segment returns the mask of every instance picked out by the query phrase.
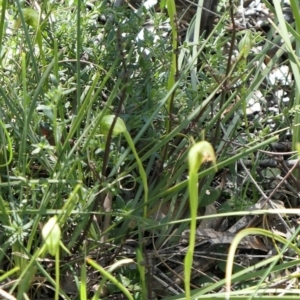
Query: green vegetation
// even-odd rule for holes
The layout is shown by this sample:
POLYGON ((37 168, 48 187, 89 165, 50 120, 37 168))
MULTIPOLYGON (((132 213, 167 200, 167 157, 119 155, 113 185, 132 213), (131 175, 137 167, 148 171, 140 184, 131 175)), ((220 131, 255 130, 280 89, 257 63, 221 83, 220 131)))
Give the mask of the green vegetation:
MULTIPOLYGON (((277 17, 266 36, 255 30, 230 31, 232 9, 220 7, 223 16, 208 37, 192 41, 178 41, 179 29, 175 21, 176 1, 170 0, 161 3, 162 12, 144 8, 134 11, 128 5, 113 7, 108 1, 50 0, 38 1, 2 0, 0 19, 0 137, 0 299, 107 299, 111 296, 122 296, 127 299, 271 299, 283 292, 282 299, 291 299, 298 293, 299 231, 287 216, 299 214, 297 194, 300 190, 297 166, 283 174, 279 165, 275 169, 261 168, 260 162, 270 158, 271 144, 278 141, 287 141, 289 132, 293 132, 292 142, 293 150, 297 150, 300 137, 298 132, 300 91, 299 37, 300 19, 298 2, 291 0, 295 21, 294 26, 285 22, 281 6, 277 3, 273 7, 266 1, 266 5, 277 17), (277 114, 273 115, 262 100, 262 112, 257 115, 247 115, 247 105, 258 90, 265 99, 276 87, 268 78, 273 69, 287 58, 294 80, 288 87, 290 100, 287 106, 280 105, 277 114), (212 230, 227 241, 214 247, 202 248, 203 240, 197 240, 196 229, 199 224, 198 230, 212 230), (244 264, 235 253, 243 236, 247 238, 248 248, 239 249, 241 255, 265 256, 252 263, 244 264), (262 216, 260 224, 250 221, 236 233, 228 229, 243 217, 262 216), (285 234, 269 225, 268 215, 279 216, 288 229, 285 234), (197 264, 196 248, 209 251, 203 255, 205 261, 215 260, 206 270, 197 264), (275 196, 284 193, 279 189, 285 182, 296 192, 288 194, 283 205, 269 200, 284 200, 275 196), (270 50, 281 39, 285 42, 263 67, 264 61, 270 50), (136 39, 142 27, 150 18, 155 34, 145 29, 143 39, 136 39), (167 35, 163 27, 170 14, 173 18, 167 35), (273 284, 280 280, 290 283, 288 296, 282 284, 273 284), (184 232, 191 233, 185 248, 182 238, 184 232), (224 224, 212 228, 211 220, 220 220, 224 224), (271 248, 277 249, 273 256, 266 257, 271 248), (252 51, 254 47, 261 47, 259 52, 252 51), (262 204, 249 210, 249 205, 262 204), (249 238, 258 238, 255 243, 249 238)), ((200 24, 201 8, 194 22, 200 24)))

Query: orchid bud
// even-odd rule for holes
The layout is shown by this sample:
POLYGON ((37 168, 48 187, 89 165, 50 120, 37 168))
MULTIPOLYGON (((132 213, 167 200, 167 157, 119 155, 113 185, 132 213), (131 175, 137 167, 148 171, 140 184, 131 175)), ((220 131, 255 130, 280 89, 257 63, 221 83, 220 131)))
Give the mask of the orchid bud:
POLYGON ((42 231, 42 235, 45 241, 45 243, 50 254, 54 256, 59 250, 61 235, 61 231, 57 222, 57 217, 55 216, 51 218, 50 218, 43 228, 42 231))

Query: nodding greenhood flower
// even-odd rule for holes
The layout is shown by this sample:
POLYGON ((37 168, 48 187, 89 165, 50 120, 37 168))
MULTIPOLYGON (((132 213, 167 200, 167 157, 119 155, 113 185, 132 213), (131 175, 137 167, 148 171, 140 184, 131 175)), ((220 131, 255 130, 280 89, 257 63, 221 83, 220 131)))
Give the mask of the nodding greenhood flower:
POLYGON ((240 55, 244 58, 246 59, 248 56, 250 52, 251 48, 253 45, 253 43, 252 34, 250 30, 247 30, 244 36, 239 43, 238 47, 240 52, 240 55))
MULTIPOLYGON (((102 131, 104 135, 107 135, 109 131, 115 117, 115 115, 108 115, 104 116, 100 124, 101 128, 102 131)), ((113 130, 113 136, 116 136, 120 134, 125 132, 127 130, 124 121, 120 118, 118 117, 114 127, 113 130)))
MULTIPOLYGON (((38 29, 39 23, 39 15, 38 11, 35 10, 30 8, 26 8, 22 10, 23 18, 24 16, 25 23, 31 26, 36 29, 38 29)), ((15 28, 18 29, 21 25, 21 18, 19 15, 19 17, 15 23, 15 28)))
POLYGON ((45 241, 45 243, 50 254, 54 256, 59 250, 61 235, 61 231, 57 222, 57 217, 55 216, 51 218, 50 218, 46 224, 44 226, 42 230, 42 235, 45 241))

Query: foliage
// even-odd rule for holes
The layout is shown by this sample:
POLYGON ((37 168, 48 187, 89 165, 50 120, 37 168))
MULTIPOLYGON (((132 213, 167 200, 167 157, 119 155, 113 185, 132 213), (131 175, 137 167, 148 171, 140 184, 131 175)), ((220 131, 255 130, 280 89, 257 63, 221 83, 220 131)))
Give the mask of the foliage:
MULTIPOLYGON (((185 294, 182 289, 175 296, 166 278, 174 276, 165 265, 160 269, 168 275, 159 280, 161 286, 154 286, 153 281, 158 269, 152 270, 150 250, 155 252, 179 245, 181 233, 190 227, 195 231, 197 222, 217 215, 199 216, 202 208, 218 201, 222 214, 235 220, 244 215, 246 206, 258 202, 260 192, 254 183, 259 176, 256 172, 258 162, 267 156, 264 152, 272 142, 285 138, 285 132, 298 124, 299 66, 297 54, 292 46, 294 38, 298 46, 299 38, 297 32, 282 20, 280 5, 271 8, 278 17, 280 27, 279 34, 286 42, 286 49, 280 48, 262 72, 260 67, 271 45, 257 33, 229 34, 224 25, 231 17, 228 9, 207 39, 201 36, 200 41, 185 41, 180 44, 176 39, 179 34, 175 21, 171 21, 171 35, 166 35, 163 28, 169 14, 175 16, 175 1, 167 0, 169 7, 160 12, 143 7, 134 12, 128 5, 113 7, 106 1, 13 1, 1 0, 0 33, 1 60, 0 109, 0 177, 1 249, 0 254, 1 284, 10 283, 3 293, 18 299, 36 299, 42 296, 69 299, 101 299, 120 292, 129 299, 153 299, 161 293, 164 299, 185 299, 185 294), (246 105, 258 89, 266 96, 269 89, 266 78, 284 52, 288 54, 295 80, 295 102, 291 101, 289 111, 283 110, 275 117, 269 115, 249 117, 246 112, 246 105), (192 174, 187 162, 194 148, 194 140, 210 146, 209 154, 216 166, 196 160, 192 174), (254 179, 239 185, 238 162, 247 159, 252 162, 249 172, 254 179), (235 61, 233 52, 223 55, 226 43, 236 44, 240 43, 245 52, 235 61), (137 38, 143 25, 150 18, 153 22, 154 34, 144 29, 143 38, 137 38), (229 185, 220 187, 221 171, 226 170, 231 176, 229 185), (261 53, 254 55, 249 49, 251 42, 263 45, 261 53), (268 122, 271 118, 276 127, 269 131, 268 122), (189 197, 193 204, 189 213, 189 197), (253 38, 245 43, 245 36, 253 38)), ((257 279, 297 265, 298 261, 279 261, 280 253, 275 258, 238 271, 231 278, 231 283, 243 282, 230 298, 249 297, 250 292, 261 295, 265 286, 262 280, 256 288, 257 279)), ((221 288, 226 285, 229 292, 229 283, 222 279, 189 291, 190 275, 195 241, 191 239, 189 257, 186 261, 185 283, 188 297, 201 299, 229 297, 221 288)), ((296 252, 295 235, 291 239, 273 238, 296 252)), ((245 234, 260 234, 270 237, 270 233, 256 229, 245 234)), ((296 26, 299 27, 299 16, 295 12, 296 26)), ((293 142, 296 147, 300 135, 295 136, 293 142)), ((269 38, 273 43, 279 40, 279 36, 269 38)), ((226 279, 230 279, 231 270, 229 266, 226 279)), ((298 7, 296 1, 291 1, 292 6, 298 7)), ((201 13, 198 8, 197 21, 201 13)))

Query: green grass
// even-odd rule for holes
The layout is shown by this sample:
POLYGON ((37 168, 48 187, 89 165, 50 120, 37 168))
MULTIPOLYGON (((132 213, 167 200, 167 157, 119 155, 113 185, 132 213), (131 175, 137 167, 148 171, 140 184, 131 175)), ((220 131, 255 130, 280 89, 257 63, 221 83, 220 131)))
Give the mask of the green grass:
MULTIPOLYGON (((268 156, 260 150, 269 150, 270 143, 284 139, 287 130, 298 124, 298 89, 296 83, 292 88, 295 95, 288 110, 283 110, 275 117, 266 114, 259 119, 248 119, 244 106, 258 89, 265 95, 273 88, 266 83, 268 75, 284 53, 288 54, 295 79, 298 79, 298 34, 290 25, 283 26, 280 7, 270 8, 279 15, 280 36, 286 40, 286 49, 281 46, 266 68, 262 69, 263 59, 272 45, 256 32, 251 33, 255 45, 262 44, 262 51, 235 61, 222 53, 227 42, 239 44, 245 33, 229 34, 224 25, 229 19, 229 12, 224 13, 219 23, 207 39, 179 45, 176 39, 178 29, 172 21, 170 36, 164 37, 159 25, 175 12, 174 2, 168 1, 169 9, 159 13, 142 10, 135 13, 126 6, 113 8, 105 2, 67 1, 63 4, 58 1, 36 1, 30 5, 18 0, 13 2, 2 0, 0 22, 1 72, 0 82, 0 215, 0 291, 18 299, 36 299, 45 296, 57 299, 102 299, 121 293, 129 299, 205 299, 212 298, 229 299, 230 283, 234 286, 230 299, 255 299, 260 295, 262 300, 277 293, 269 283, 267 275, 277 279, 284 269, 292 270, 300 262, 282 259, 285 248, 298 253, 296 232, 290 239, 273 235, 267 230, 253 228, 238 235, 260 235, 272 237, 280 243, 277 255, 236 271, 234 257, 236 241, 232 243, 226 271, 215 268, 215 282, 197 285, 191 274, 195 240, 191 239, 187 259, 180 258, 185 270, 179 294, 170 288, 170 279, 174 281, 174 277, 162 255, 164 249, 177 249, 182 231, 191 227, 193 231, 201 221, 219 217, 228 217, 231 224, 250 212, 244 211, 248 205, 256 203, 261 195, 255 184, 248 178, 244 185, 239 184, 238 162, 246 159, 254 162, 249 171, 253 178, 258 181, 257 165, 268 156), (196 160, 193 170, 187 159, 196 159, 190 150, 194 142, 207 141, 215 150, 216 166, 196 160), (136 36, 147 19, 151 18, 161 39, 155 42, 153 35, 146 33, 143 41, 137 41, 136 36), (206 215, 201 210, 212 204, 219 205, 223 214, 206 215), (223 172, 231 176, 229 187, 222 187, 220 183, 223 172), (274 118, 277 127, 272 131, 267 124, 269 118, 274 118), (52 225, 54 229, 45 234, 45 225, 52 225), (107 19, 105 24, 99 21, 102 13, 107 19), (296 39, 296 51, 289 43, 296 39), (146 56, 144 49, 149 49, 151 54, 146 56), (207 197, 207 190, 211 190, 211 197, 207 197)), ((294 214, 298 211, 281 209, 280 213, 294 214)), ((285 277, 291 280, 298 277, 292 272, 285 277)), ((272 44, 281 38, 270 35, 272 44)), ((268 215, 268 210, 251 212, 268 215)), ((297 295, 297 289, 290 289, 290 295, 297 295)), ((298 142, 297 134, 293 141, 295 150, 298 142)), ((298 27, 299 19, 296 13, 295 18, 298 27)), ((278 30, 275 23, 272 30, 278 30)))

